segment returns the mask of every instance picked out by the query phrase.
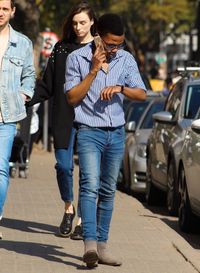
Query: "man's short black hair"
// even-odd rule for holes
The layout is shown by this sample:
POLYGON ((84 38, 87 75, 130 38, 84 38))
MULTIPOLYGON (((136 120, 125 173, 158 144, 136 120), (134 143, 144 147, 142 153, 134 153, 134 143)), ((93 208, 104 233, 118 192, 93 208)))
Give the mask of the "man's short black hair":
POLYGON ((124 34, 124 26, 121 19, 119 15, 111 13, 108 13, 103 15, 99 18, 97 26, 98 34, 101 36, 103 36, 109 33, 118 36, 120 36, 124 34))

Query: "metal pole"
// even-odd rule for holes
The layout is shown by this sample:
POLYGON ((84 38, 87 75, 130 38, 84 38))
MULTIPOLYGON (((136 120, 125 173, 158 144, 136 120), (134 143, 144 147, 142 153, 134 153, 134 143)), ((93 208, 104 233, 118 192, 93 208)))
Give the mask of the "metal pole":
POLYGON ((197 56, 196 61, 199 61, 200 59, 200 13, 199 15, 200 11, 200 1, 198 0, 197 13, 197 19, 196 23, 198 32, 197 36, 198 34, 198 41, 197 56))

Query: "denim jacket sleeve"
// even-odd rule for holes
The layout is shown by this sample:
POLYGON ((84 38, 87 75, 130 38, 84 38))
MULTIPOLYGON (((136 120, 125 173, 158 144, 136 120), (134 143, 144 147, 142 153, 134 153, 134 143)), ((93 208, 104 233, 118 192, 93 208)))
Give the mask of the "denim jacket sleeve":
POLYGON ((27 98, 30 99, 31 99, 33 95, 34 91, 35 81, 35 72, 33 60, 33 47, 31 41, 29 42, 29 46, 27 47, 25 56, 24 63, 22 71, 21 80, 21 87, 19 91, 29 97, 27 98))

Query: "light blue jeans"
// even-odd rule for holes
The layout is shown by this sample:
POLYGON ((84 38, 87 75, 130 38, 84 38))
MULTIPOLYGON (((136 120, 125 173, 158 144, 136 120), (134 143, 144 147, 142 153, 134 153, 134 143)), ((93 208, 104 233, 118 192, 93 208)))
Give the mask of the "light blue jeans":
MULTIPOLYGON (((60 193, 61 199, 65 202, 72 202, 74 198, 73 193, 73 179, 74 161, 73 157, 74 153, 74 147, 75 135, 76 131, 73 127, 72 130, 71 134, 68 148, 64 149, 65 148, 59 148, 55 149, 55 155, 56 161, 57 161, 55 166, 57 177, 57 181, 60 193)), ((79 217, 81 217, 80 212, 80 205, 78 200, 78 204, 77 213, 79 217)))
POLYGON ((16 124, 14 123, 9 123, 5 124, 0 122, 0 217, 3 213, 3 209, 7 194, 9 183, 9 160, 11 155, 13 143, 16 132, 16 124))
POLYGON ((84 240, 94 240, 107 242, 108 238, 109 229, 112 216, 113 206, 117 179, 123 155, 125 134, 123 127, 117 128, 94 128, 83 125, 80 125, 77 136, 78 151, 80 172, 80 194, 81 212, 83 227, 83 234, 84 240))

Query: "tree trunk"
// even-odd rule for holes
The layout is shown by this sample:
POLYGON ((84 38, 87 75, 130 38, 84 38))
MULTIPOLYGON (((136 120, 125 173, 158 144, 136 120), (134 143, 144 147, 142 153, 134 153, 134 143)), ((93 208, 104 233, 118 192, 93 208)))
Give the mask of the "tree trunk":
POLYGON ((29 37, 32 41, 34 46, 34 56, 36 71, 38 72, 39 70, 38 65, 40 52, 41 50, 41 42, 42 44, 41 38, 39 35, 40 28, 39 27, 39 19, 40 15, 38 7, 36 4, 35 0, 16 0, 16 12, 14 17, 11 22, 11 24, 14 28, 16 30, 24 34, 29 37))

